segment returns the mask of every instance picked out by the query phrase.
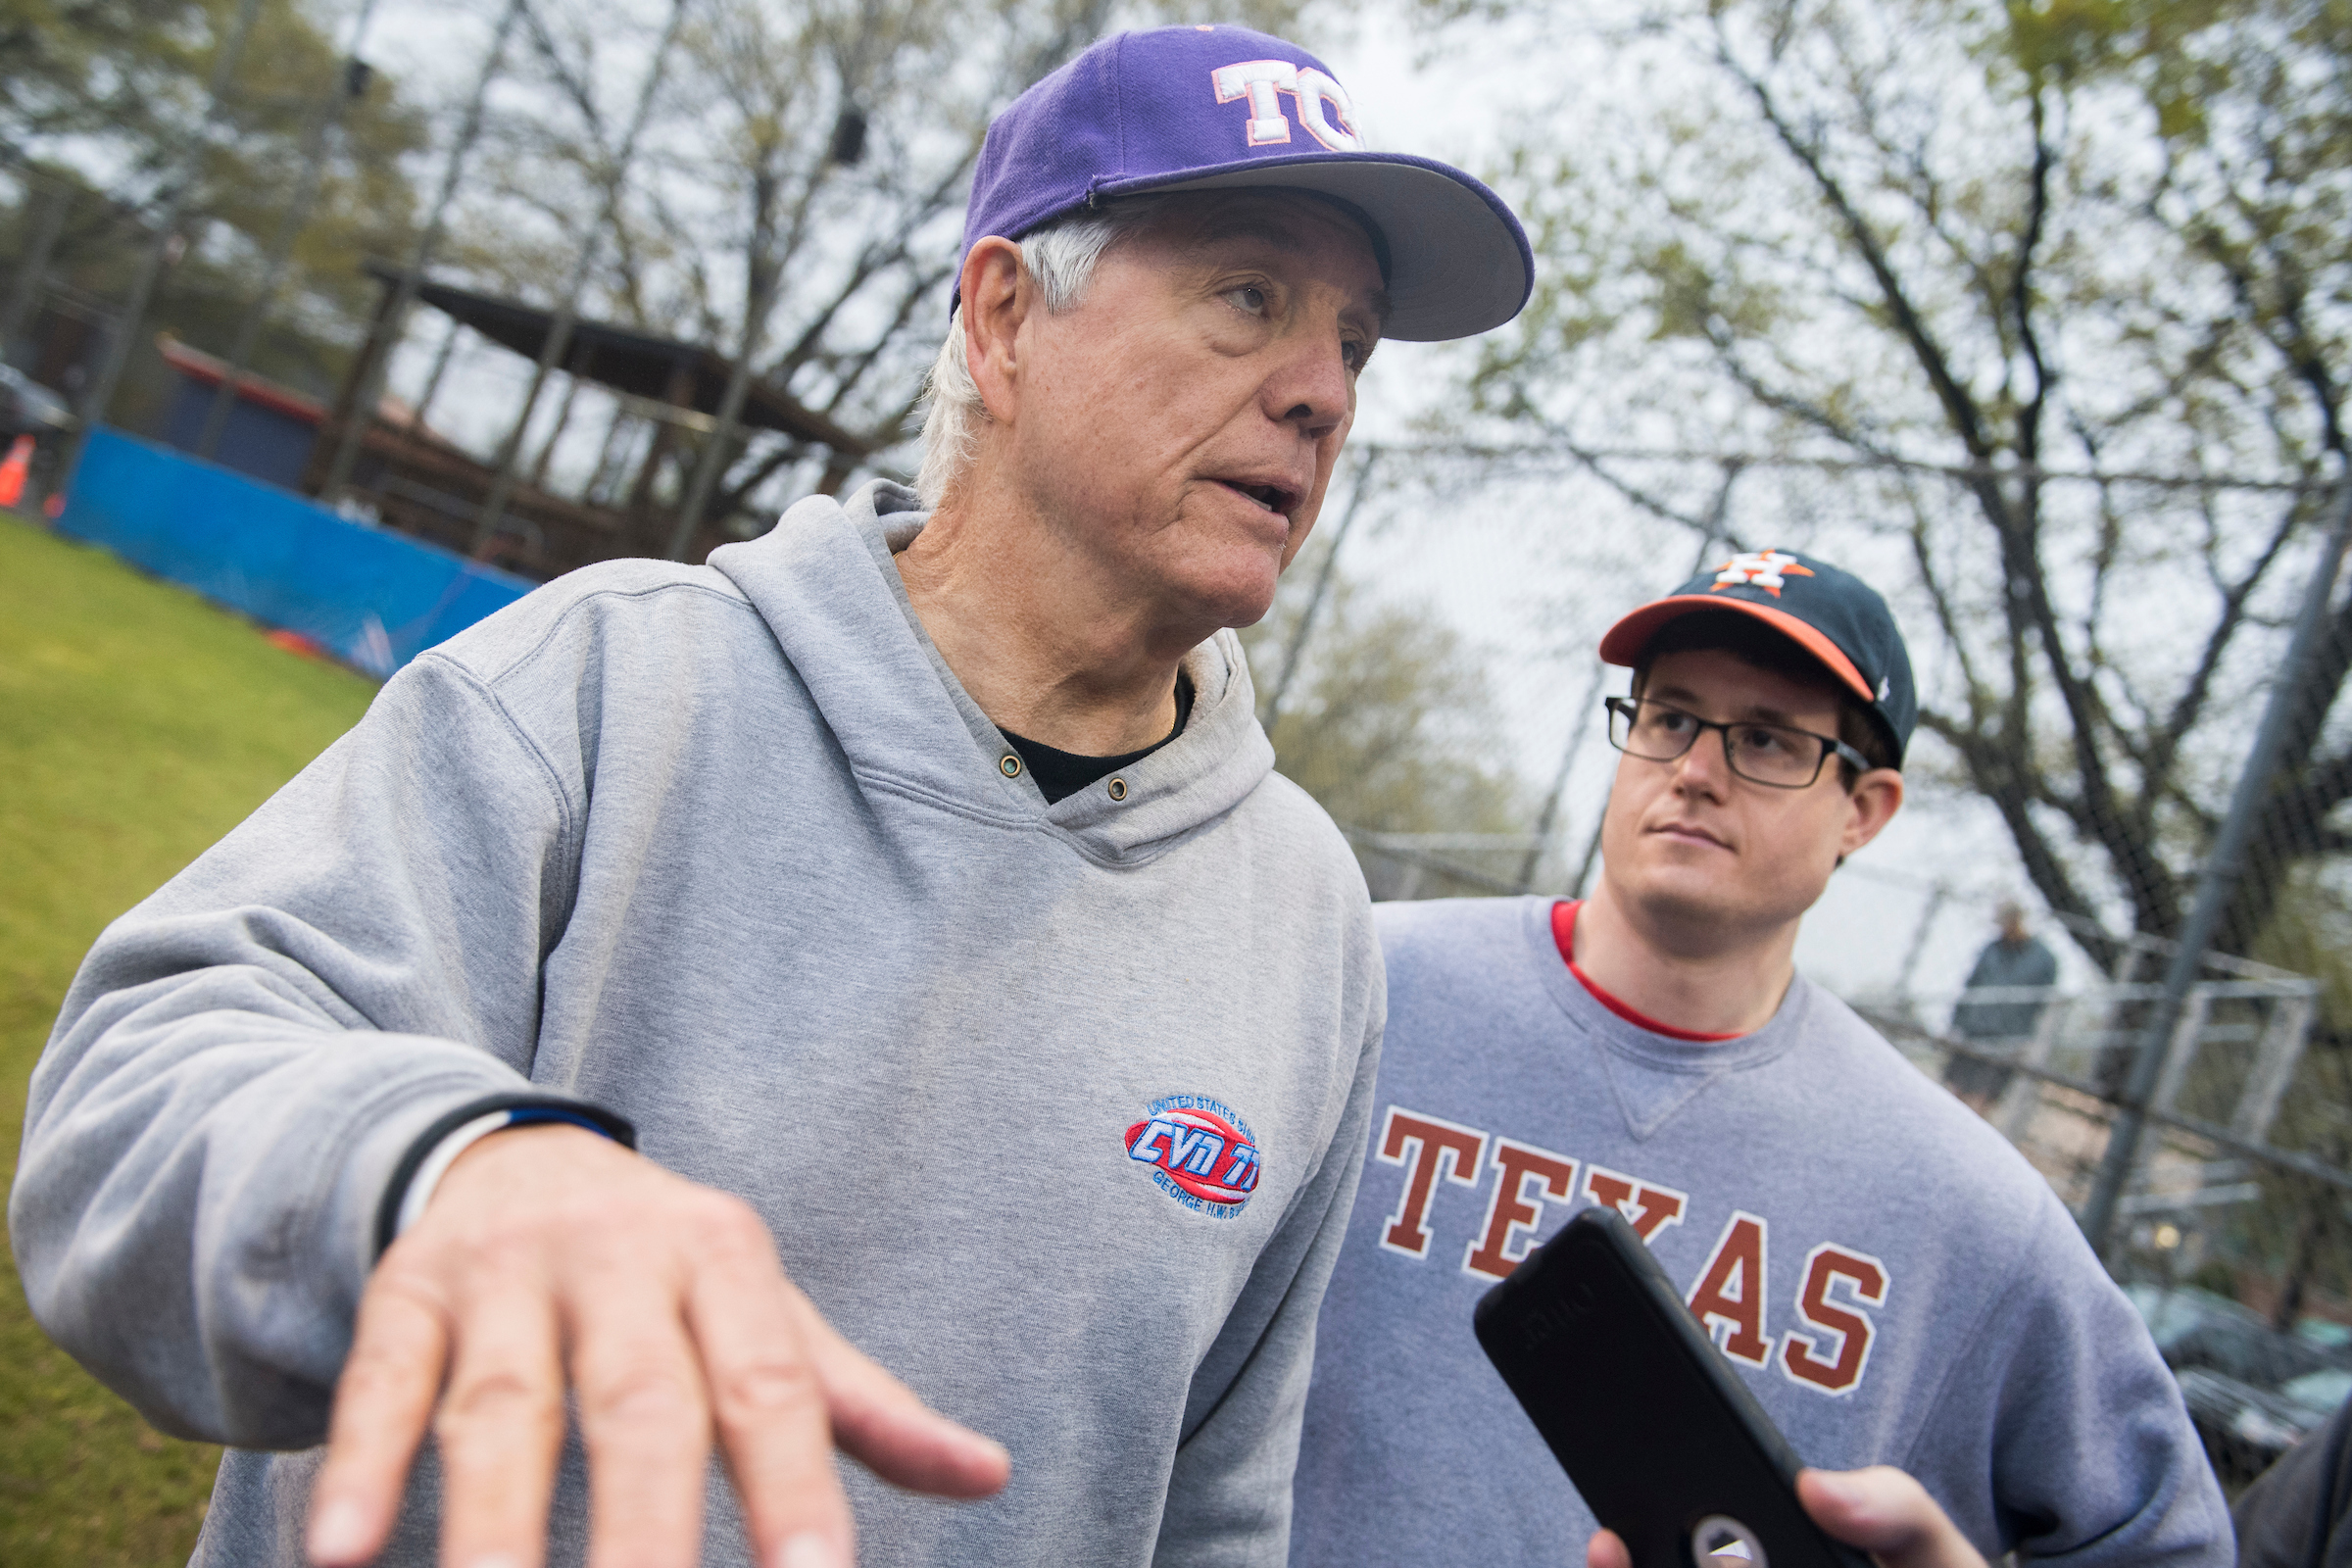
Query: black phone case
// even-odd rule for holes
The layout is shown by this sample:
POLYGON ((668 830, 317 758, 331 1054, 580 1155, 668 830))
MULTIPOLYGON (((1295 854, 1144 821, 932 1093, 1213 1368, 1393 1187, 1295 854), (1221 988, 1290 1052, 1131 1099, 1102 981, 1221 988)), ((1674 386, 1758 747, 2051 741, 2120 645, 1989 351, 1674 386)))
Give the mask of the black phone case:
MULTIPOLYGON (((1637 1568, 1736 1568, 1744 1559, 1757 1568, 1872 1568, 1866 1554, 1831 1540, 1802 1512, 1793 1488, 1800 1460, 1700 1328, 1646 1247, 1613 1208, 1584 1209, 1478 1302, 1473 1325, 1482 1346, 1599 1522, 1626 1541, 1637 1568), (1701 1524, 1730 1549, 1702 1558, 1693 1539, 1701 1524), (1749 1533, 1744 1541, 1712 1520, 1736 1522, 1749 1533)), ((1581 1560, 1582 1543, 1563 1543, 1564 1560, 1581 1560)))

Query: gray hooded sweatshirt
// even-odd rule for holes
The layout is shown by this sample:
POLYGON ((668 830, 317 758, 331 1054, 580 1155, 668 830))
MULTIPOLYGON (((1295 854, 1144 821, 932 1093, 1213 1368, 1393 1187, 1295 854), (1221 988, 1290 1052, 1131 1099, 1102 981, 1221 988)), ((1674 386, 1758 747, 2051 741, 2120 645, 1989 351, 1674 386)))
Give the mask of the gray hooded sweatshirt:
MULTIPOLYGON (((585 1099, 633 1118, 646 1155, 759 1207, 790 1272, 830 1321, 936 1408, 1009 1446, 1013 1480, 999 1498, 957 1505, 908 1496, 847 1466, 866 1564, 1281 1564, 1314 1319, 1355 1189, 1383 1014, 1382 974, 1362 881, 1340 834, 1302 792, 1274 774, 1237 639, 1224 632, 1187 658, 1197 701, 1183 735, 1131 767, 1049 808, 919 628, 890 559, 923 524, 908 492, 876 484, 844 505, 813 498, 702 568, 617 561, 562 579, 423 657, 388 683, 363 721, 227 838, 104 934, 83 966, 32 1083, 10 1224, 28 1298, 55 1338, 164 1430, 229 1443, 197 1561, 292 1565, 388 1177, 422 1128, 475 1098, 529 1089, 585 1099)), ((586 1474, 575 1433, 559 1476, 550 1560, 582 1558, 586 1474)), ((432 1562, 438 1488, 427 1451, 386 1563, 432 1562)), ((749 1562, 739 1512, 713 1471, 705 1561, 749 1562)))

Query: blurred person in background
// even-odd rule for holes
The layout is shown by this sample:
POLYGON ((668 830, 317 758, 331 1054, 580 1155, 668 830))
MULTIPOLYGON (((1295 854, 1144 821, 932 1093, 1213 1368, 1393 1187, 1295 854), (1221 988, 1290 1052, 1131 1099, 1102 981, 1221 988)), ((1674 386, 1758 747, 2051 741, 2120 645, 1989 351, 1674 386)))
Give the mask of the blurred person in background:
POLYGON ((519 1568, 542 1561, 845 1568, 857 1519, 867 1564, 1280 1564, 1314 1317, 1357 1179, 1384 1001, 1364 884, 1344 839, 1304 792, 1276 776, 1234 628, 1259 619, 1317 517, 1376 342, 1464 336, 1508 320, 1533 287, 1528 241, 1500 200, 1455 170, 1364 148, 1347 92, 1311 55, 1263 33, 1201 25, 1113 36, 1027 91, 991 127, 976 174, 952 322, 935 369, 918 494, 889 482, 796 504, 765 538, 717 550, 705 567, 614 561, 549 585, 407 666, 359 725, 220 845, 105 933, 80 971, 32 1084, 10 1223, 29 1299, 56 1339, 165 1430, 230 1443, 196 1557, 211 1568, 385 1563, 519 1568))
POLYGON ((1455 900, 1377 906, 1391 1003, 1366 1175, 1321 1318, 1295 1500, 1293 1565, 1561 1562, 1590 1538, 1592 1568, 1625 1568, 1622 1542, 1602 1533, 1470 1333, 1476 1300, 1585 1203, 1618 1209, 1685 1291, 1688 1308, 1814 1474, 1801 1487, 1814 1517, 1835 1535, 1921 1567, 2006 1554, 2083 1565, 2224 1564, 2230 1559, 2229 1515, 2179 1391, 2143 1325, 2039 1172, 1841 1003, 1793 968, 1798 926, 1845 857, 1868 845, 1896 813, 1917 708, 1908 654, 1886 603, 1869 585, 1816 557, 1744 551, 1614 624, 1599 653, 1632 670, 1631 695, 1607 701, 1619 762, 1602 818, 1603 870, 1590 900, 1455 900))
MULTIPOLYGON (((1952 1016, 1951 1033, 1972 1046, 2014 1058, 2033 1038, 2049 1004, 2048 997, 1976 996, 1987 990, 2037 989, 2046 992, 2057 985, 2058 963, 2052 952, 2029 931, 2027 908, 2016 899, 2004 899, 1995 908, 1996 937, 1981 950, 1952 1016)), ((1982 1113, 1991 1110, 2015 1075, 2012 1069, 1995 1062, 1955 1054, 1948 1060, 1943 1077, 1948 1088, 1982 1113)))

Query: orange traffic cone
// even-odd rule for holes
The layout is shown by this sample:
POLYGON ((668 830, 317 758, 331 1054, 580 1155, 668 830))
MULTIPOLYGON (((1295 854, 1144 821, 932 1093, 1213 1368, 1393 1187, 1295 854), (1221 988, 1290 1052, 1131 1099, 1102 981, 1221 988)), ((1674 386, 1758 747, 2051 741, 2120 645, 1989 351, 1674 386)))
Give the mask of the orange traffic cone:
POLYGON ((0 507, 14 508, 21 500, 28 479, 30 460, 34 450, 34 439, 28 433, 17 436, 4 461, 0 461, 0 507))

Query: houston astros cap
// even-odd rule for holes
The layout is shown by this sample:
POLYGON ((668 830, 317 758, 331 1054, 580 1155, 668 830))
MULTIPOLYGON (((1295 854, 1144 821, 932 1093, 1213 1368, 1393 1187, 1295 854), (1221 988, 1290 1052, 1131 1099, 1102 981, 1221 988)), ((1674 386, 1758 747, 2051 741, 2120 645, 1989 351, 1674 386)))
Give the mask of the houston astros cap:
POLYGON ((1633 666, 1663 626, 1689 613, 1726 610, 1754 617, 1799 644, 1863 704, 1891 743, 1898 766, 1916 724, 1919 706, 1904 640, 1884 598, 1861 579, 1819 559, 1776 550, 1734 554, 1717 568, 1695 576, 1669 595, 1639 608, 1615 623, 1603 637, 1598 651, 1604 662, 1633 666))
POLYGON ((1021 94, 990 126, 976 169, 961 254, 989 235, 1015 240, 1065 214, 1111 198, 1148 192, 1276 186, 1317 193, 1352 207, 1369 225, 1393 307, 1383 336, 1433 342, 1480 333, 1514 318, 1533 290, 1533 253, 1518 220, 1498 196, 1469 174, 1429 159, 1370 151, 1361 136, 1352 100, 1319 60, 1293 45, 1246 27, 1201 24, 1124 32, 1102 40, 1021 94))

